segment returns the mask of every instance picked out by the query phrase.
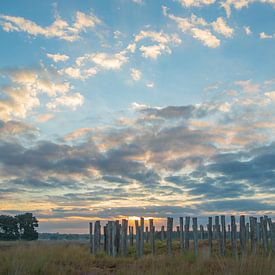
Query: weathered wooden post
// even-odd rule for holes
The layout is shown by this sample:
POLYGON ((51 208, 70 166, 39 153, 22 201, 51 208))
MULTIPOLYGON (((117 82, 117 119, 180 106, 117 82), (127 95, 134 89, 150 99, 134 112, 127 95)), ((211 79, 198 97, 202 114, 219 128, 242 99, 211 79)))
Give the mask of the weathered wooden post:
POLYGON ((180 239, 180 230, 179 226, 176 226, 176 239, 180 239))
POLYGON ((129 232, 130 246, 133 246, 134 244, 134 239, 133 226, 129 226, 129 232))
POLYGON ((173 223, 173 218, 169 217, 167 219, 167 251, 168 255, 172 255, 172 239, 173 223))
POLYGON ((140 229, 138 221, 139 220, 135 220, 136 237, 136 256, 139 257, 141 256, 140 247, 140 229))
POLYGON ((237 247, 237 231, 235 219, 235 216, 231 216, 231 237, 232 249, 232 253, 237 259, 238 254, 237 247))
POLYGON ((204 240, 204 229, 203 225, 200 225, 200 239, 203 240, 204 240))
POLYGON ((117 226, 115 221, 111 221, 111 235, 112 233, 111 240, 111 256, 116 258, 118 249, 117 245, 119 245, 116 241, 117 230, 117 226))
POLYGON ((256 234, 256 225, 254 217, 251 217, 249 218, 250 222, 250 226, 251 246, 251 250, 253 255, 256 255, 257 251, 256 234))
POLYGON ((219 255, 222 255, 222 245, 221 234, 219 220, 219 216, 215 216, 215 238, 217 239, 219 250, 219 255))
POLYGON ((150 238, 151 252, 154 256, 155 254, 155 237, 154 230, 153 219, 149 219, 150 234, 150 238))
POLYGON ((149 241, 149 237, 148 226, 146 226, 146 243, 150 242, 149 241))
POLYGON ((120 248, 121 246, 120 252, 122 256, 126 256, 128 253, 127 236, 128 221, 125 219, 122 220, 121 231, 121 235, 120 233, 121 238, 120 243, 120 248))
POLYGON ((222 241, 221 250, 221 255, 224 256, 225 256, 226 244, 226 230, 225 219, 225 215, 221 215, 221 224, 222 238, 221 243, 222 241))
POLYGON ((228 238, 230 241, 231 243, 231 228, 229 223, 228 226, 228 231, 227 229, 228 234, 228 238))
POLYGON ((242 215, 240 217, 240 242, 241 252, 242 256, 245 256, 246 254, 246 232, 245 221, 245 217, 246 216, 242 215))
POLYGON ((91 221, 89 224, 89 228, 90 242, 90 252, 93 253, 93 224, 91 221))
POLYGON ((108 253, 107 252, 107 226, 106 224, 103 228, 104 240, 104 252, 108 253))
POLYGON ((192 228, 193 230, 194 247, 194 252, 197 257, 198 255, 198 237, 197 222, 197 218, 195 217, 192 218, 193 224, 192 228))
POLYGON ((249 227, 249 223, 247 222, 245 227, 246 241, 246 247, 248 247, 249 243, 249 238, 250 234, 249 227))
POLYGON ((185 217, 185 226, 184 241, 185 249, 186 251, 189 250, 189 233, 190 221, 190 217, 188 216, 189 217, 185 217))
POLYGON ((273 255, 275 255, 275 222, 272 223, 271 221, 270 225, 271 235, 272 251, 273 255))
POLYGON ((95 223, 94 230, 94 254, 98 254, 100 251, 100 221, 96 221, 95 223))
POLYGON ((164 241, 165 237, 165 232, 163 224, 161 227, 161 240, 164 241))
POLYGON ((268 217, 266 216, 264 216, 262 222, 262 236, 263 240, 264 252, 266 256, 268 253, 268 231, 267 227, 268 223, 268 217))
POLYGON ((141 255, 139 256, 143 256, 144 250, 144 219, 142 216, 140 219, 140 249, 141 255))
POLYGON ((208 232, 208 244, 209 256, 213 255, 212 254, 212 236, 213 238, 212 231, 212 217, 208 217, 208 226, 207 224, 208 232))
POLYGON ((183 217, 180 217, 180 249, 182 254, 184 251, 184 234, 183 221, 183 217))
POLYGON ((114 224, 115 228, 116 226, 115 232, 116 230, 115 235, 115 239, 114 239, 116 251, 117 254, 121 253, 121 243, 120 245, 121 239, 121 226, 119 222, 119 220, 116 220, 114 224))

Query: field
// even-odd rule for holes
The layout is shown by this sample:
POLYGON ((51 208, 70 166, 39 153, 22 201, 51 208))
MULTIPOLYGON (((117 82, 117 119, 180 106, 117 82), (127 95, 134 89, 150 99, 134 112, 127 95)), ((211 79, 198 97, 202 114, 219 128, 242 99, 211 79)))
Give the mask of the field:
POLYGON ((190 254, 180 255, 177 243, 175 243, 174 251, 174 255, 169 257, 165 253, 165 244, 157 241, 157 249, 158 253, 154 257, 150 255, 150 247, 146 244, 145 249, 146 255, 140 259, 135 258, 134 248, 130 248, 129 252, 130 256, 126 258, 113 258, 109 257, 104 254, 94 256, 89 253, 89 246, 87 242, 72 241, 68 242, 64 241, 36 241, 34 242, 0 242, 0 274, 15 274, 19 275, 46 274, 52 275, 59 274, 203 274, 252 274, 261 274, 266 275, 271 274, 275 274, 275 258, 270 256, 266 257, 260 256, 255 257, 249 256, 243 259, 236 260, 230 256, 222 258, 217 256, 210 258, 204 252, 204 244, 200 249, 200 255, 197 259, 191 252, 190 254))

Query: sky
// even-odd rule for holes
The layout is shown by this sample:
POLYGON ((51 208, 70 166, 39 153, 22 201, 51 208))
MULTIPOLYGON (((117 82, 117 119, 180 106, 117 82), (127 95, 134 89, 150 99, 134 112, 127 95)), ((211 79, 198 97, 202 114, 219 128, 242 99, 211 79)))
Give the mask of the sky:
POLYGON ((88 221, 127 217, 132 220, 139 216, 161 219, 170 216, 176 217, 189 215, 201 218, 217 214, 275 215, 275 0, 107 0, 71 1, 0 0, 0 210, 2 214, 13 215, 31 211, 40 221, 39 232, 88 232, 88 221))

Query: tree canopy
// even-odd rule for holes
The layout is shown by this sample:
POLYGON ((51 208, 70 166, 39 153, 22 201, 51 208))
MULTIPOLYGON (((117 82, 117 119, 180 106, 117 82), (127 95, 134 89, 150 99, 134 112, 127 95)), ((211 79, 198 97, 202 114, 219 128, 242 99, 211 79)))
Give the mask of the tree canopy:
POLYGON ((24 213, 26 214, 15 215, 17 216, 0 215, 0 240, 34 240, 38 239, 38 232, 34 229, 38 227, 38 220, 34 217, 32 213, 24 213))

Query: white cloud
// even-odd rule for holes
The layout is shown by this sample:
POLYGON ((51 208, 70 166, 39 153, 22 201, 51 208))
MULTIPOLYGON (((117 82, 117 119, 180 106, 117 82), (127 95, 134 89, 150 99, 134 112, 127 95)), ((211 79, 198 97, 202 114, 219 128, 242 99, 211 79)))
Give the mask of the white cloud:
POLYGON ((53 54, 47 53, 47 57, 51 59, 55 62, 64 62, 68 60, 69 58, 69 56, 62 54, 56 53, 58 54, 53 54))
POLYGON ((222 17, 218 17, 216 21, 212 22, 213 29, 218 33, 219 33, 225 36, 225 37, 230 38, 232 37, 234 32, 233 28, 229 27, 226 23, 222 17))
POLYGON ((25 118, 28 112, 34 108, 40 106, 39 94, 44 93, 51 97, 64 94, 68 92, 72 88, 68 82, 60 82, 56 79, 54 75, 50 73, 43 69, 39 70, 23 70, 8 71, 4 76, 11 82, 1 89, 1 93, 3 96, 0 100, 0 119, 5 120, 16 118, 25 118))
POLYGON ((251 35, 252 33, 252 32, 249 26, 245 26, 243 27, 246 34, 247 35, 251 35))
POLYGON ((140 5, 143 4, 144 4, 144 0, 132 0, 132 2, 133 2, 140 5))
POLYGON ((163 14, 169 18, 177 23, 178 27, 182 32, 190 34, 194 38, 202 42, 206 46, 211 48, 215 48, 220 45, 220 41, 207 27, 212 27, 217 32, 227 37, 231 36, 233 34, 233 30, 226 24, 222 18, 219 18, 215 21, 211 23, 207 23, 204 19, 196 16, 197 15, 192 14, 190 18, 186 18, 173 15, 168 13, 167 7, 163 7, 163 14))
POLYGON ((252 83, 252 81, 250 80, 237 80, 239 81, 235 81, 234 84, 241 87, 243 90, 244 91, 250 93, 255 93, 259 91, 260 87, 260 85, 256 83, 252 83))
POLYGON ((265 32, 261 32, 259 35, 260 39, 271 39, 275 37, 274 33, 273 35, 266 34, 265 32))
POLYGON ((20 17, 5 15, 0 15, 0 24, 5 32, 10 32, 14 31, 21 32, 25 32, 32 36, 36 36, 40 35, 49 38, 57 38, 71 42, 80 39, 79 34, 84 31, 88 28, 92 28, 101 22, 96 16, 84 14, 84 13, 77 11, 75 15, 75 20, 74 24, 70 24, 66 21, 58 17, 55 20, 50 26, 45 27, 41 26, 30 20, 20 17))
POLYGON ((77 58, 76 61, 77 66, 83 66, 87 61, 92 62, 99 68, 107 70, 118 70, 128 61, 128 57, 126 55, 126 51, 121 51, 121 52, 114 54, 110 54, 102 52, 98 53, 91 54, 87 54, 83 56, 77 58))
POLYGON ((206 5, 210 5, 216 2, 214 1, 216 0, 178 0, 178 2, 180 2, 183 7, 200 7, 206 5))
POLYGON ((145 46, 143 45, 139 48, 142 53, 142 54, 145 58, 158 59, 156 58, 164 52, 171 54, 171 52, 170 48, 162 44, 158 44, 160 45, 145 46))
POLYGON ((50 102, 46 104, 47 108, 48 108, 52 110, 58 109, 58 107, 67 107, 72 109, 73 110, 82 105, 83 105, 84 101, 84 97, 79 93, 75 93, 71 95, 64 95, 56 98, 50 102))
MULTIPOLYGON (((158 44, 150 45, 141 45, 139 49, 142 53, 142 55, 146 58, 150 58, 155 59, 160 55, 163 53, 171 53, 171 46, 176 46, 180 44, 181 44, 182 40, 175 34, 171 34, 171 35, 161 32, 147 31, 143 31, 143 29, 140 33, 135 36, 135 43, 139 43, 141 41, 148 39, 153 42, 158 44)), ((134 44, 135 46, 136 48, 136 44, 134 44)))
POLYGON ((211 48, 215 48, 219 46, 220 44, 220 40, 215 36, 208 30, 205 30, 197 28, 192 28, 191 30, 193 37, 201 41, 204 45, 209 47, 211 48))
POLYGON ((270 91, 272 92, 267 92, 266 91, 265 96, 269 98, 270 100, 275 101, 275 91, 270 91))
POLYGON ((134 53, 136 49, 136 44, 134 43, 132 43, 127 46, 127 50, 128 50, 132 53, 134 53))
POLYGON ((139 81, 141 78, 141 71, 137 69, 133 68, 131 70, 131 76, 134 81, 139 81))
POLYGON ((146 84, 146 87, 149 88, 154 88, 154 86, 155 86, 153 82, 150 82, 146 84))

